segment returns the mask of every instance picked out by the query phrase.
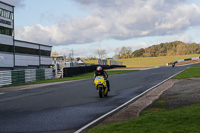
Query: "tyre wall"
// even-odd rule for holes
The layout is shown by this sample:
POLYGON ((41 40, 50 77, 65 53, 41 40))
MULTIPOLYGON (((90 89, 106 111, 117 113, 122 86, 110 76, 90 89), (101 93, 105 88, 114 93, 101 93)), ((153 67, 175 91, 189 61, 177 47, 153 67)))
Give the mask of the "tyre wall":
MULTIPOLYGON (((85 73, 94 72, 99 65, 94 65, 92 66, 75 67, 71 67, 63 68, 63 77, 72 77, 76 75, 85 74, 85 73)), ((118 67, 127 67, 125 66, 111 65, 112 66, 106 65, 102 65, 101 67, 104 69, 110 69, 118 67)))
POLYGON ((55 78, 53 76, 53 72, 51 68, 47 68, 49 69, 31 69, 21 70, 5 71, 0 71, 0 87, 7 85, 14 84, 26 83, 31 82, 39 81, 40 80, 51 79, 55 78))

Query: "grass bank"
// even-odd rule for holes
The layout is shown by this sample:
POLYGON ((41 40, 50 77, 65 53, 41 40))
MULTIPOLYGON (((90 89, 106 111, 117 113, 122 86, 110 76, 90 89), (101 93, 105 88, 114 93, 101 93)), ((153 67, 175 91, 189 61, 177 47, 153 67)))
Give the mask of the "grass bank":
MULTIPOLYGON (((196 104, 196 105, 185 106, 185 107, 173 109, 156 108, 152 108, 141 112, 139 117, 135 119, 129 121, 110 124, 111 125, 99 126, 95 127, 89 130, 89 133, 99 133, 103 132, 116 133, 126 133, 124 132, 131 133, 183 133, 199 133, 200 131, 200 114, 199 112, 200 108, 200 104, 196 104)), ((175 77, 173 78, 179 79, 195 77, 200 77, 200 66, 194 66, 189 68, 175 77)), ((159 101, 158 105, 159 104, 165 104, 165 101, 159 101)))
MULTIPOLYGON (((128 67, 149 67, 162 66, 166 66, 166 63, 168 63, 182 59, 192 58, 195 57, 199 57, 199 55, 178 55, 176 56, 168 56, 152 57, 141 57, 137 58, 123 59, 115 59, 115 61, 116 61, 124 62, 122 63, 128 67)), ((98 60, 84 60, 84 62, 94 64, 98 64, 98 60)), ((111 60, 108 60, 108 64, 109 62, 111 60)))
MULTIPOLYGON (((94 74, 94 72, 90 72, 92 73, 88 73, 84 74, 71 77, 67 77, 62 79, 56 79, 44 80, 33 82, 27 83, 15 84, 4 86, 5 87, 15 86, 24 85, 36 84, 45 83, 57 82, 68 81, 75 80, 86 79, 93 78, 94 74)), ((110 77, 110 75, 111 75, 124 73, 136 71, 137 70, 118 70, 114 71, 106 71, 110 77)))
POLYGON ((174 79, 183 79, 196 77, 200 77, 200 66, 193 66, 187 69, 181 73, 174 77, 174 79))
POLYGON ((153 109, 143 112, 141 116, 140 117, 133 120, 127 121, 128 122, 114 123, 109 125, 103 126, 98 126, 88 131, 90 132, 87 133, 199 133, 200 129, 200 114, 199 112, 200 108, 200 104, 196 105, 194 105, 172 110, 157 109, 153 109))

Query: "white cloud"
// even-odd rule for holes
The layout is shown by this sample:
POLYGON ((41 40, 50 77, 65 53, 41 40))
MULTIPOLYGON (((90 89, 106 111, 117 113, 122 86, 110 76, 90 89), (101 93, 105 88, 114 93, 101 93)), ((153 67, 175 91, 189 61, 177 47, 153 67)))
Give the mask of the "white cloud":
POLYGON ((51 11, 47 11, 43 13, 40 15, 40 20, 46 22, 44 21, 55 23, 57 23, 65 21, 68 19, 70 19, 70 16, 66 14, 61 14, 61 16, 56 16, 55 13, 49 12, 51 11))
POLYGON ((177 35, 166 39, 166 42, 181 41, 187 43, 192 43, 193 39, 190 35, 186 34, 179 34, 177 35))
MULTIPOLYGON (((97 48, 90 48, 86 49, 82 48, 78 48, 78 49, 73 50, 74 55, 74 57, 81 57, 86 56, 84 57, 88 56, 92 56, 91 55, 95 56, 96 54, 97 48)), ((71 53, 73 52, 71 51, 72 49, 70 49, 66 47, 62 47, 62 48, 53 49, 52 51, 57 53, 61 55, 66 55, 67 56, 71 53)))
POLYGON ((160 35, 158 36, 170 35, 180 33, 186 30, 190 27, 197 26, 200 24, 200 7, 194 4, 190 5, 183 3, 187 0, 139 0, 141 1, 135 0, 76 0, 76 2, 84 8, 89 8, 94 11, 87 17, 72 18, 67 20, 63 20, 51 26, 35 25, 27 27, 18 27, 16 32, 16 36, 25 40, 30 40, 30 41, 46 43, 46 44, 61 45, 77 44, 95 42, 101 41, 107 39, 113 39, 122 40, 129 39, 137 37, 154 36, 160 35))
POLYGON ((147 43, 143 42, 138 42, 140 43, 135 43, 131 45, 129 45, 132 49, 133 51, 137 50, 141 48, 147 48, 148 47, 147 43))

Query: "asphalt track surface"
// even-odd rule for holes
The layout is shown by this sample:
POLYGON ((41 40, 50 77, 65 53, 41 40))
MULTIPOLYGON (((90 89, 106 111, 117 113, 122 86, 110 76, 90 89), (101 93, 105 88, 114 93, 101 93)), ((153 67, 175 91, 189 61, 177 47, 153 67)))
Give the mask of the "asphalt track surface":
POLYGON ((93 80, 91 79, 65 83, 61 83, 56 85, 52 85, 48 86, 35 88, 28 90, 23 90, 4 94, 0 94, 0 133, 19 133, 37 132, 64 131, 73 132, 79 129, 94 120, 108 112, 114 109, 152 87, 173 75, 189 67, 188 66, 174 67, 163 67, 141 71, 132 72, 121 74, 109 76, 109 79, 111 87, 111 91, 108 97, 100 99, 93 85, 93 80))

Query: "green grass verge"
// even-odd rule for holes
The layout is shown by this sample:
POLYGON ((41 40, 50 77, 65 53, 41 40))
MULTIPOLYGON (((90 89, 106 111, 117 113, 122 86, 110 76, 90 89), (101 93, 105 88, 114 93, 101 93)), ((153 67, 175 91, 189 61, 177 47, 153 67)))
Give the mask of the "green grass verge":
MULTIPOLYGON (((2 87, 9 87, 13 86, 26 85, 35 84, 46 83, 57 82, 68 81, 75 80, 86 79, 93 78, 94 74, 94 72, 90 72, 92 73, 88 73, 84 74, 71 77, 64 78, 62 79, 57 79, 43 80, 34 82, 26 83, 15 84, 4 86, 2 87)), ((136 71, 137 70, 118 70, 114 71, 106 71, 110 77, 110 75, 111 75, 124 73, 136 71)))
POLYGON ((187 69, 181 73, 174 77, 174 79, 183 79, 195 77, 200 77, 200 66, 193 66, 187 69))
POLYGON ((142 115, 136 119, 125 122, 115 123, 108 125, 102 126, 98 126, 91 129, 90 129, 88 133, 199 133, 200 131, 200 114, 199 112, 200 108, 200 104, 196 105, 188 106, 185 107, 171 110, 161 109, 151 109, 141 113, 142 115))
MULTIPOLYGON (((143 111, 140 113, 140 117, 137 118, 129 121, 110 124, 111 125, 100 126, 94 127, 87 132, 92 133, 100 133, 104 132, 115 133, 200 133, 200 114, 199 112, 200 108, 200 104, 196 104, 196 105, 187 106, 180 108, 174 109, 170 109, 154 108, 143 111)), ((200 77, 200 66, 192 66, 181 73, 175 77, 173 78, 178 79, 182 79, 194 77, 200 77)), ((164 105, 167 101, 157 101, 156 104, 160 105, 164 105)))

